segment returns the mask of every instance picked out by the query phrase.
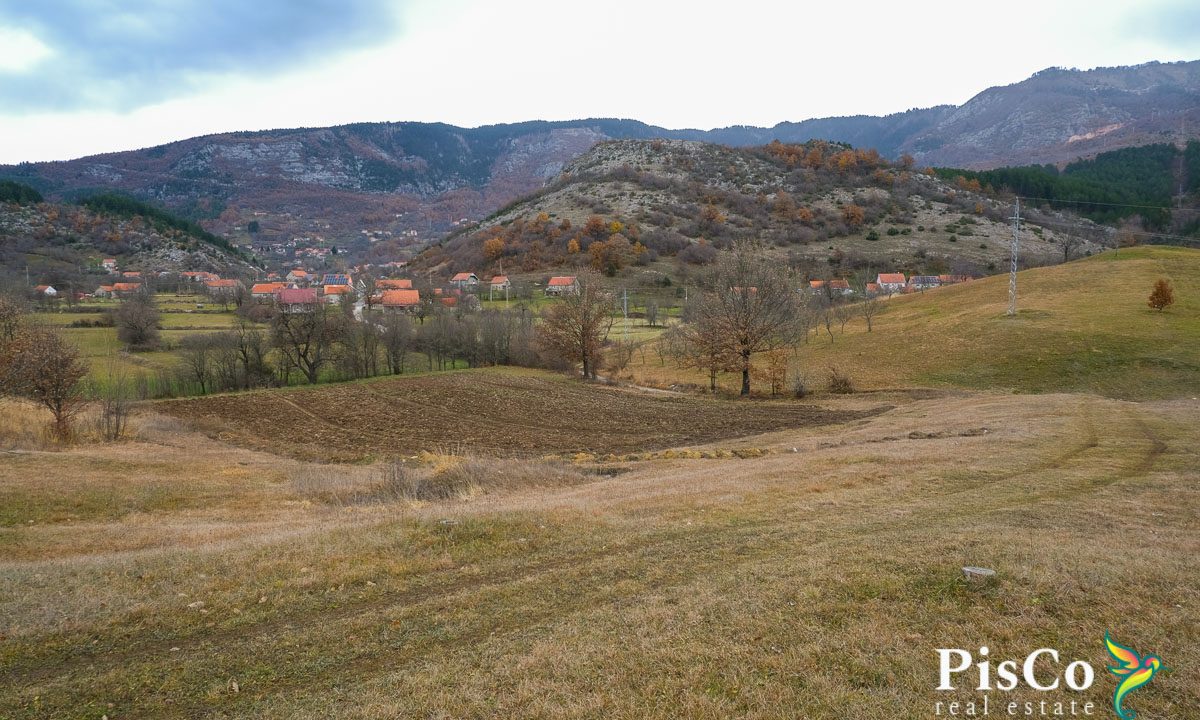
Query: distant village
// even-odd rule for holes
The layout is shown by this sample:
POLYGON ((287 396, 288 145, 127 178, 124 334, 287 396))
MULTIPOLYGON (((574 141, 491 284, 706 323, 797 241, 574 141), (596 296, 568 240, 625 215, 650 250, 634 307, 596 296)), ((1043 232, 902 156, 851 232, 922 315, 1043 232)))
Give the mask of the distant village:
MULTIPOLYGON (((73 300, 123 298, 143 290, 149 281, 176 279, 215 300, 226 302, 249 300, 256 303, 276 305, 281 311, 291 313, 308 311, 322 304, 355 303, 387 312, 417 312, 423 302, 456 308, 460 303, 477 304, 485 292, 488 300, 509 299, 515 285, 509 275, 497 274, 485 280, 472 271, 456 272, 441 286, 430 279, 425 285, 426 298, 411 278, 389 277, 371 279, 375 274, 400 275, 407 273, 407 263, 402 261, 356 268, 367 272, 357 278, 353 272, 320 272, 297 267, 284 274, 270 272, 260 281, 249 284, 208 271, 161 272, 145 274, 139 270, 120 270, 116 258, 103 258, 101 268, 112 276, 112 282, 102 283, 89 293, 77 292, 73 300)), ((856 287, 846 278, 812 280, 798 290, 818 296, 847 301, 862 297, 886 297, 924 291, 973 280, 967 275, 906 275, 902 273, 878 273, 872 281, 856 287)), ((577 276, 551 276, 542 288, 543 295, 550 297, 575 294, 580 288, 577 276)), ((41 284, 32 288, 37 300, 62 298, 63 292, 50 285, 41 284)))

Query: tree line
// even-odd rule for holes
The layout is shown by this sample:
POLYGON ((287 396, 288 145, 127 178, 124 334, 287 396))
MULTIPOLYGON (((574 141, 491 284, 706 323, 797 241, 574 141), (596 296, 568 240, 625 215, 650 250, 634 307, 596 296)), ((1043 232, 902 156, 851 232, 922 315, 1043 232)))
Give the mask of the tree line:
MULTIPOLYGON (((1095 158, 1073 162, 1061 170, 1053 165, 1006 167, 981 172, 939 167, 935 172, 944 179, 974 181, 976 189, 982 188, 992 191, 1005 191, 1024 197, 1047 199, 1051 207, 1067 209, 1100 223, 1115 224, 1127 218, 1140 217, 1149 230, 1165 232, 1192 217, 1176 218, 1169 208, 1182 181, 1185 191, 1194 192, 1200 188, 1200 141, 1191 140, 1182 151, 1173 144, 1165 143, 1127 148, 1099 154, 1095 158)), ((1189 231, 1195 234, 1200 228, 1193 227, 1189 231)))

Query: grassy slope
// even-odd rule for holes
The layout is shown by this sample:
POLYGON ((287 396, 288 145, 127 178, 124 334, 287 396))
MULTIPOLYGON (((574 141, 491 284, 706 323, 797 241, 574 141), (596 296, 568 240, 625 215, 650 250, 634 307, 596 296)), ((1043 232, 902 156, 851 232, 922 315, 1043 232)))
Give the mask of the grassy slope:
MULTIPOLYGON (((862 318, 853 318, 842 335, 835 325, 832 344, 824 329, 799 351, 798 363, 818 385, 830 366, 848 372, 860 388, 871 389, 931 384, 1025 392, 1090 392, 1117 398, 1162 398, 1200 395, 1200 250, 1171 247, 1143 247, 1112 252, 1071 263, 1025 271, 1019 274, 1019 312, 1016 318, 1007 317, 1008 278, 1004 275, 888 300, 869 334, 862 318), (1162 276, 1171 280, 1177 302, 1162 314, 1146 305, 1154 281, 1162 276)), ((687 376, 650 358, 633 368, 634 376, 661 383, 680 377, 700 383, 699 375, 687 376)), ((728 375, 722 382, 732 390, 737 379, 728 375)))
MULTIPOLYGON (((1102 671, 1104 630, 1182 670, 1159 677, 1130 703, 1146 717, 1184 717, 1200 700, 1186 668, 1196 668, 1197 523, 1195 403, 1137 405, 1085 396, 949 397, 918 402, 835 431, 789 431, 754 440, 778 452, 751 460, 656 460, 637 464, 631 473, 569 488, 427 506, 332 506, 311 502, 287 481, 302 465, 178 433, 151 434, 154 443, 14 456, 0 466, 6 512, 0 520, 1 703, 6 717, 282 717, 927 718, 936 701, 975 696, 936 693, 936 647, 993 647, 993 657, 1016 657, 1048 645, 1098 668, 1097 685, 1085 693, 1018 694, 1004 699, 1091 700, 1104 712, 1113 681, 1102 671), (996 586, 975 590, 960 581, 960 565, 994 566, 1001 575, 996 586), (935 439, 909 439, 915 429, 935 439)), ((324 466, 331 477, 354 469, 324 466)))

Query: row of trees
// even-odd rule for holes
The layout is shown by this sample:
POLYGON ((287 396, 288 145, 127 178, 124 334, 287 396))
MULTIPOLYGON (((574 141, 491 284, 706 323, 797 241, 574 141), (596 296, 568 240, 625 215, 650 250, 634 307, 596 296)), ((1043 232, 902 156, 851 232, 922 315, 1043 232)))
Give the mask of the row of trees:
POLYGON ((546 352, 537 334, 534 314, 523 305, 511 310, 483 310, 436 308, 424 317, 366 311, 357 319, 351 305, 335 306, 320 304, 306 312, 275 313, 264 327, 243 318, 231 330, 187 336, 180 344, 181 361, 179 379, 188 386, 180 390, 203 393, 279 385, 365 378, 385 374, 402 374, 416 361, 429 370, 509 364, 528 366, 562 366, 553 353, 546 352))

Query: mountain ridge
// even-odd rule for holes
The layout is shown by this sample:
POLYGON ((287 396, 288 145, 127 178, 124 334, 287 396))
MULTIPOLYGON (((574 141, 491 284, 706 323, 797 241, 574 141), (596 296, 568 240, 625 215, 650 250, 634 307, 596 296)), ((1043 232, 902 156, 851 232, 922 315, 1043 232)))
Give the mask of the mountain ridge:
POLYGON ((1200 60, 1081 71, 1049 67, 1020 82, 983 90, 961 106, 946 105, 877 116, 863 115, 784 122, 767 129, 741 125, 723 128, 670 130, 630 119, 598 118, 569 121, 533 121, 462 128, 444 123, 396 122, 218 133, 147 148, 55 162, 0 166, 0 177, 26 183, 57 199, 70 199, 113 189, 160 204, 241 245, 269 246, 298 238, 337 245, 368 257, 397 258, 544 186, 572 161, 601 141, 626 139, 704 141, 733 146, 764 145, 774 139, 793 144, 819 138, 877 150, 890 159, 910 154, 918 165, 954 166, 975 169, 1036 163, 1058 164, 1118 147, 1178 140, 1200 124, 1200 60))

